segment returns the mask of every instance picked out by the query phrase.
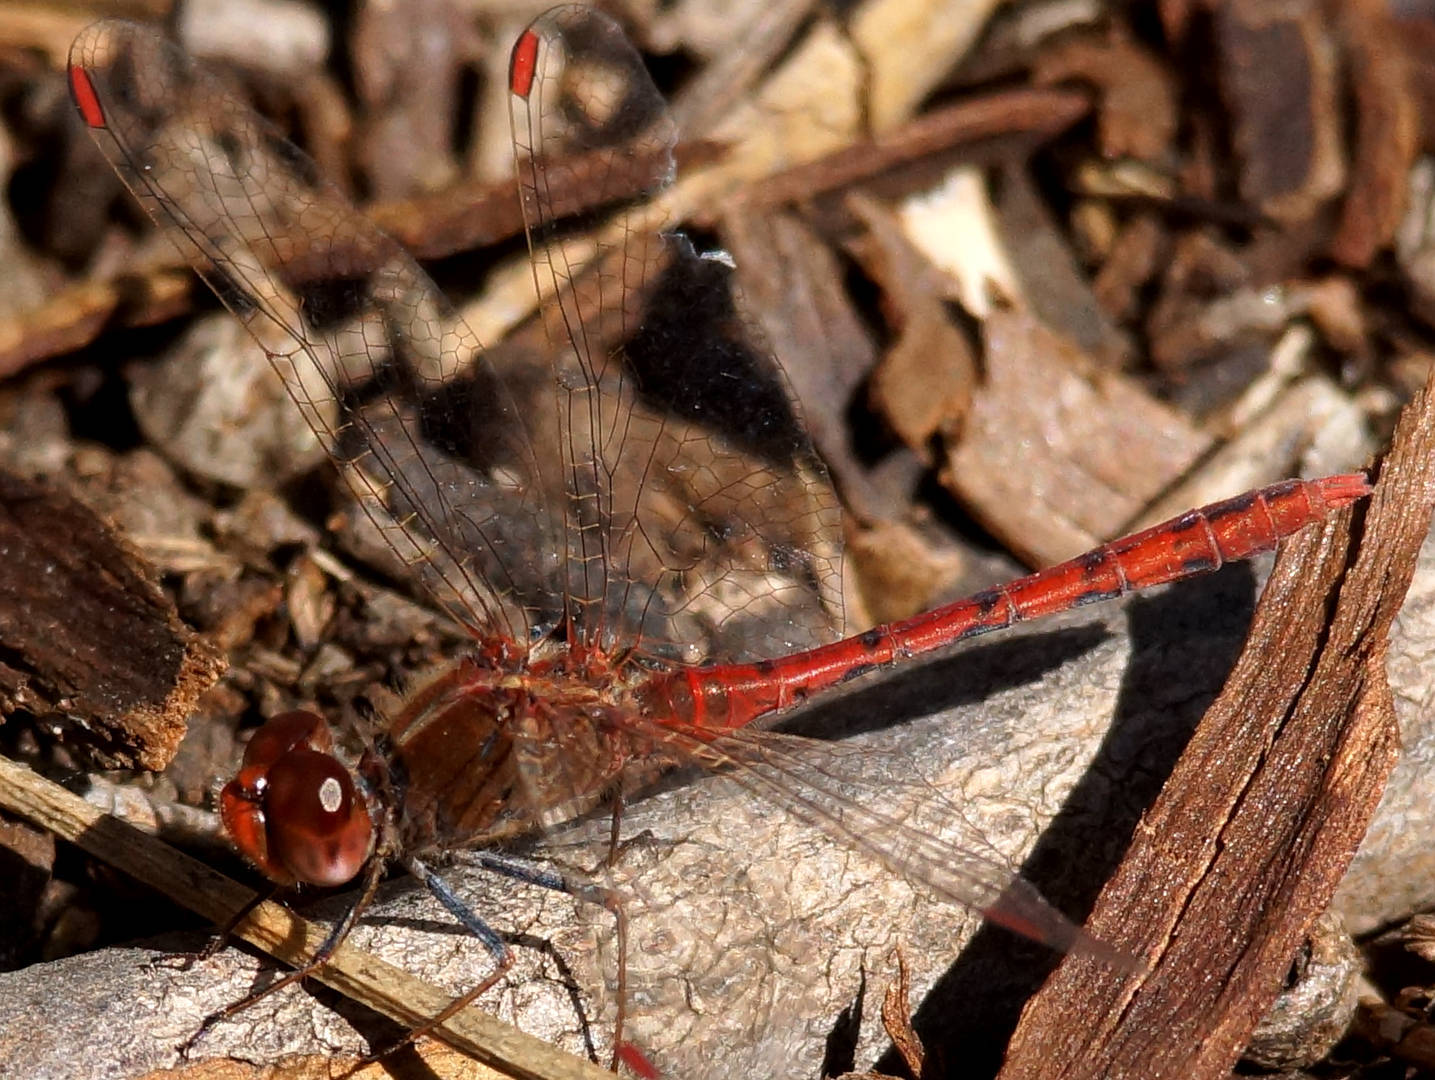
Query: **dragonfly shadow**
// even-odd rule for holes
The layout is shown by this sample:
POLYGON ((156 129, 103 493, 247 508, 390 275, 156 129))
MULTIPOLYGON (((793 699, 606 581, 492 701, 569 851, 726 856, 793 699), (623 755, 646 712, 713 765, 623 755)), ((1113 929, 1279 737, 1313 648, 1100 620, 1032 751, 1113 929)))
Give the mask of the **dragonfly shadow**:
MULTIPOLYGON (((1020 868, 1022 875, 1075 921, 1082 921, 1124 854, 1139 818, 1160 790, 1204 712, 1218 694, 1241 649, 1254 608, 1255 580, 1249 565, 1241 564, 1203 581, 1182 583, 1154 596, 1134 599, 1125 608, 1133 648, 1109 728, 1091 764, 1020 868)), ((948 971, 932 987, 913 1016, 913 1025, 938 1072, 958 1061, 963 1076, 994 1076, 1023 1007, 1062 958, 991 924, 983 924, 948 971)), ((877 1064, 877 1070, 905 1075, 899 1058, 890 1050, 877 1064)))

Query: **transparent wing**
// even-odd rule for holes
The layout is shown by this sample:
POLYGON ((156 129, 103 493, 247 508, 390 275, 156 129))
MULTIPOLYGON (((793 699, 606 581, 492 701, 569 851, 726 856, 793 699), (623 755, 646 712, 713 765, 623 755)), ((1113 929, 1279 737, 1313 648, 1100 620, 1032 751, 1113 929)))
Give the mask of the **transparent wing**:
POLYGON ((472 334, 410 257, 318 175, 314 163, 187 56, 150 29, 122 21, 102 21, 84 31, 71 48, 69 77, 75 102, 104 154, 151 216, 169 231, 190 263, 264 348, 286 387, 390 548, 439 600, 476 631, 504 631, 520 642, 561 615, 560 548, 523 414, 472 334))
MULTIPOLYGON (((1125 966, 1130 959, 1087 934, 1044 898, 973 829, 956 828, 965 821, 961 811, 938 790, 916 779, 905 785, 886 776, 873 783, 874 761, 883 755, 879 748, 813 740, 771 731, 741 729, 716 739, 667 723, 651 732, 675 761, 692 763, 727 774, 753 794, 912 882, 946 900, 979 912, 983 917, 1062 952, 1077 950, 1125 966)), ((895 763, 911 770, 910 761, 895 763)))
POLYGON ((640 59, 614 21, 590 8, 563 7, 541 15, 517 41, 510 69, 511 112, 520 188, 537 286, 553 351, 558 391, 551 426, 552 444, 561 447, 568 618, 572 640, 599 647, 636 643, 651 653, 690 661, 777 655, 828 640, 841 622, 839 511, 825 474, 810 447, 785 378, 735 303, 729 259, 699 254, 685 239, 662 232, 662 207, 649 199, 673 181, 674 123, 640 59), (604 188, 643 193, 606 222, 565 220, 562 193, 574 169, 603 177, 604 188))
MULTIPOLYGON (((760 1075, 786 1075, 791 1063, 750 1063, 741 1057, 749 1046, 779 1047, 809 1028, 811 1017, 837 1015, 860 985, 852 952, 872 944, 861 965, 885 960, 894 939, 912 943, 929 978, 943 971, 958 946, 959 917, 933 910, 930 900, 970 909, 1029 938, 1130 970, 1136 959, 1088 935, 1021 878, 1001 846, 1015 853, 1028 838, 1029 819, 998 791, 977 793, 959 783, 962 765, 942 752, 946 740, 883 734, 835 743, 751 730, 712 740, 711 732, 666 725, 629 729, 652 738, 674 759, 716 771, 724 782, 671 791, 627 804, 629 836, 654 827, 653 846, 635 845, 633 853, 604 879, 624 896, 628 927, 626 1000, 643 1002, 631 1015, 630 1037, 666 1075, 732 1075, 732 1058, 753 1066, 760 1075), (916 898, 903 898, 897 877, 915 889, 916 898), (930 755, 914 761, 911 751, 924 744, 930 755), (983 834, 1001 821, 992 842, 983 834)), ((589 913, 609 979, 617 978, 617 947, 603 913, 589 913)), ((585 834, 602 839, 597 826, 585 834)))

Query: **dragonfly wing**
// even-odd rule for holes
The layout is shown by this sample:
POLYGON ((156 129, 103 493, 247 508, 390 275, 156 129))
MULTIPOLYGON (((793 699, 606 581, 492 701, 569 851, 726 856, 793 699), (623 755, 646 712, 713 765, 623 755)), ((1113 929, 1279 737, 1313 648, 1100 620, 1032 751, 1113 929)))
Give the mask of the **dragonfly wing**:
POLYGON ((766 802, 827 834, 839 843, 947 901, 979 912, 984 918, 1062 952, 1077 951, 1127 969, 1134 959, 1085 932, 1025 881, 939 788, 915 777, 905 785, 892 780, 898 769, 913 775, 911 761, 891 761, 885 771, 879 767, 885 752, 874 745, 823 741, 768 730, 742 729, 714 739, 710 734, 668 723, 651 725, 650 737, 666 748, 672 761, 693 763, 724 774, 766 802), (879 786, 868 779, 875 771, 883 776, 879 786))
POLYGON ((518 40, 511 63, 510 100, 519 182, 535 276, 556 369, 555 445, 561 447, 570 629, 578 640, 601 646, 636 643, 659 655, 688 660, 772 656, 827 640, 840 625, 840 514, 824 471, 813 453, 785 377, 735 303, 730 259, 698 253, 686 239, 666 233, 660 193, 673 182, 676 128, 659 91, 618 25, 590 8, 563 7, 541 16, 518 40), (602 177, 602 187, 632 199, 607 220, 573 218, 562 194, 571 170, 602 177))
POLYGON ((433 595, 470 627, 508 631, 522 642, 530 629, 555 619, 561 588, 555 534, 532 445, 519 409, 474 336, 412 259, 319 175, 313 162, 208 73, 150 28, 109 19, 86 29, 71 48, 70 77, 75 102, 101 150, 151 216, 169 232, 189 262, 263 347, 286 387, 392 551, 417 574, 433 595))

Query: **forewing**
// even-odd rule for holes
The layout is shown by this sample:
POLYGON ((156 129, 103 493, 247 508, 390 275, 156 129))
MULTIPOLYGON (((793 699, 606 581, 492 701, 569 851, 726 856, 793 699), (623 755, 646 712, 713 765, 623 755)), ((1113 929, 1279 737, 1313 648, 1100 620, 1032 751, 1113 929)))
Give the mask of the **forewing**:
POLYGON ((532 628, 551 624, 560 610, 556 531, 544 500, 538 462, 519 412, 473 335, 411 258, 320 177, 312 161, 178 49, 148 28, 109 19, 87 28, 71 47, 70 78, 74 99, 101 150, 151 216, 171 234, 187 259, 264 348, 292 397, 340 469, 387 545, 454 614, 476 631, 504 631, 524 641, 532 628))
POLYGON ((570 635, 577 641, 601 647, 628 645, 687 661, 773 656, 830 639, 841 620, 839 513, 831 488, 807 440, 787 382, 734 300, 730 259, 701 255, 684 239, 664 232, 660 194, 673 180, 674 123, 642 63, 616 23, 589 8, 564 7, 543 15, 520 37, 512 56, 510 90, 520 192, 557 377, 552 443, 561 448, 570 635), (572 220, 559 194, 574 170, 601 177, 604 189, 640 194, 604 222, 572 220))

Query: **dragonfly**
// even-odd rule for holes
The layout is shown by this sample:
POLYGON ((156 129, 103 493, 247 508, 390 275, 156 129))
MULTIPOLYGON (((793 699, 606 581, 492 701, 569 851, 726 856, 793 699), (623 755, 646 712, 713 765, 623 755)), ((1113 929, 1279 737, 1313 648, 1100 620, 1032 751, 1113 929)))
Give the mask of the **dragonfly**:
POLYGON ((518 184, 548 357, 485 349, 412 258, 353 207, 300 150, 158 32, 124 21, 101 21, 78 36, 67 69, 75 107, 123 182, 259 344, 398 566, 469 634, 467 656, 414 690, 350 755, 340 751, 329 722, 309 709, 274 716, 250 738, 239 772, 220 793, 221 818, 237 849, 277 887, 358 885, 354 900, 311 962, 211 1020, 320 969, 353 927, 388 870, 400 866, 419 878, 492 955, 494 969, 432 1024, 485 993, 513 963, 505 941, 451 890, 431 864, 445 851, 471 848, 492 872, 576 896, 612 912, 619 938, 614 1059, 640 1069, 641 1054, 624 1058, 625 898, 601 883, 508 854, 510 842, 611 804, 615 850, 622 803, 674 766, 713 769, 923 890, 1037 942, 1123 965, 1132 959, 1086 933, 986 848, 951 842, 853 795, 830 744, 772 731, 772 719, 875 670, 906 665, 988 632, 1213 570, 1264 551, 1370 492, 1363 473, 1282 482, 1189 512, 1058 565, 903 620, 841 637, 840 509, 784 375, 734 301, 731 261, 656 223, 651 201, 673 182, 677 129, 641 58, 612 19, 587 7, 558 7, 534 20, 512 48, 508 88, 518 184), (610 193, 601 211, 574 216, 570 180, 587 171, 610 193))

